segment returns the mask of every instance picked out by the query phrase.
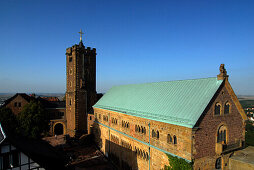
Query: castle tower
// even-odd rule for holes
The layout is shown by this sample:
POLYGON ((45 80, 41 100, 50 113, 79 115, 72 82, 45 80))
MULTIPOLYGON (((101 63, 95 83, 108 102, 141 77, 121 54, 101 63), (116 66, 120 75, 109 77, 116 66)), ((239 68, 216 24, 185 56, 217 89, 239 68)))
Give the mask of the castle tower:
POLYGON ((80 43, 78 44, 66 49, 66 105, 67 133, 68 134, 73 137, 73 136, 80 135, 87 132, 87 114, 92 108, 96 101, 96 49, 94 48, 92 49, 89 47, 86 48, 83 44, 82 39, 82 32, 81 30, 80 43))

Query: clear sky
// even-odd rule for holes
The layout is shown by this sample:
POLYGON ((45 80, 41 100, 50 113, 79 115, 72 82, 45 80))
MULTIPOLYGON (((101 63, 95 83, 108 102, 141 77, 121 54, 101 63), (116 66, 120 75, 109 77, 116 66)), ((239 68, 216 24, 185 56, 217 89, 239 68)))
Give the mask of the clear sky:
POLYGON ((97 48, 97 92, 105 92, 114 85, 176 80, 215 77, 219 72, 220 63, 224 63, 228 73, 230 82, 237 95, 254 95, 254 0, 160 0, 156 1, 142 0, 118 0, 114 1, 106 0, 75 1, 67 0, 52 1, 40 0, 1 0, 0 6, 0 92, 36 92, 60 92, 64 93, 66 88, 66 62, 65 49, 79 42, 79 31, 81 27, 84 32, 84 45, 97 48))

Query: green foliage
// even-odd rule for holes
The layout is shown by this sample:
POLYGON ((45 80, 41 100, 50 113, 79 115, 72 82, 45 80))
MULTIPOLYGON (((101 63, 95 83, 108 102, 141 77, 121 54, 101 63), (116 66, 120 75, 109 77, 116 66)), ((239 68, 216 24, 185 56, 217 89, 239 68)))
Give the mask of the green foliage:
POLYGON ((3 127, 7 130, 11 132, 16 132, 17 129, 16 129, 18 126, 18 122, 15 115, 12 113, 11 109, 5 107, 1 107, 3 108, 0 108, 0 122, 3 127))
POLYGON ((49 129, 49 121, 48 116, 45 111, 41 103, 33 101, 24 106, 23 110, 18 115, 18 120, 19 122, 22 135, 27 137, 34 138, 40 138, 42 133, 46 133, 49 129))
POLYGON ((167 154, 170 164, 171 165, 166 166, 165 164, 164 170, 191 170, 193 169, 192 164, 194 163, 190 162, 192 163, 189 163, 186 161, 184 159, 169 155, 170 154, 167 154))
POLYGON ((254 127, 250 121, 249 120, 246 124, 246 128, 245 139, 246 145, 248 146, 252 145, 250 146, 254 146, 254 127))

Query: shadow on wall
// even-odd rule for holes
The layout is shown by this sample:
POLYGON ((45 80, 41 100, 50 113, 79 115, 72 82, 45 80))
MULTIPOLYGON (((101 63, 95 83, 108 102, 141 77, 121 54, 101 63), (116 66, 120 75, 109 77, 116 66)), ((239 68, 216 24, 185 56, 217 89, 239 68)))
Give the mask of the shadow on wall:
MULTIPOLYGON (((147 155, 140 150, 134 149, 134 146, 133 146, 129 143, 118 138, 115 138, 109 133, 111 141, 110 141, 106 139, 105 144, 105 153, 113 164, 118 168, 116 169, 127 170, 138 170, 137 156, 146 157, 147 155), (137 151, 132 151, 135 150, 137 151)), ((94 138, 98 147, 102 148, 101 130, 100 129, 98 123, 96 123, 96 119, 91 129, 94 135, 94 138)))

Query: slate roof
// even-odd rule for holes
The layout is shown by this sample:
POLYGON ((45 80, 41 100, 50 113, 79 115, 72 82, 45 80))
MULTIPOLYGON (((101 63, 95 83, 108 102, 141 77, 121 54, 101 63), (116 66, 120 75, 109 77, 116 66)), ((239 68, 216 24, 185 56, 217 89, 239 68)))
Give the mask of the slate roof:
POLYGON ((187 80, 173 81, 151 83, 139 84, 124 85, 112 87, 93 107, 115 111, 126 114, 153 120, 172 124, 186 127, 193 128, 201 115, 221 85, 224 80, 219 80, 215 77, 213 78, 208 78, 187 80))

